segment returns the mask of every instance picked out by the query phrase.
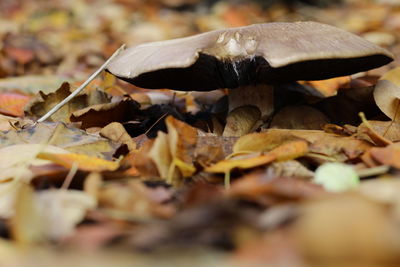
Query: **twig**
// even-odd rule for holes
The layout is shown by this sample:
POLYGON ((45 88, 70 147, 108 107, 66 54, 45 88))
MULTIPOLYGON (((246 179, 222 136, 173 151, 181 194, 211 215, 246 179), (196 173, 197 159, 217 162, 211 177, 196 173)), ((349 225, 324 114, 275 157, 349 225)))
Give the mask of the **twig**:
POLYGON ((73 179, 73 178, 76 174, 78 170, 78 164, 75 162, 74 162, 69 171, 69 172, 66 177, 60 189, 62 189, 67 190, 69 187, 73 179))
POLYGON ((74 91, 67 97, 61 102, 59 103, 55 106, 49 111, 47 113, 37 120, 37 122, 42 122, 44 121, 51 116, 78 94, 97 76, 104 70, 111 61, 112 60, 125 48, 125 44, 124 44, 117 50, 116 50, 112 56, 95 72, 78 88, 74 91))

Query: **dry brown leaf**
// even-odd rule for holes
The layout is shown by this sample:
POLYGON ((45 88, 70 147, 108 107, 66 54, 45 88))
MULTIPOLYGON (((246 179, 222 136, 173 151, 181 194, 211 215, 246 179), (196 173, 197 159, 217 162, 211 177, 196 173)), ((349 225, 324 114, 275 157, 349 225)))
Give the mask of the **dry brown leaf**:
POLYGON ((295 137, 292 133, 292 131, 286 130, 270 130, 265 132, 259 133, 251 133, 243 136, 238 139, 235 143, 233 147, 233 154, 237 154, 253 152, 260 152, 269 151, 282 144, 287 141, 292 141, 301 139, 302 138, 295 137))
POLYGON ((78 190, 56 190, 43 190, 36 193, 33 200, 33 203, 36 207, 38 216, 39 216, 41 225, 45 230, 46 237, 51 240, 58 240, 71 234, 74 230, 76 225, 84 219, 87 211, 93 209, 97 206, 96 200, 86 193, 78 190))
POLYGON ((374 98, 377 105, 383 113, 394 121, 400 120, 400 85, 397 85, 388 80, 379 80, 375 87, 374 94, 374 98))
POLYGON ((136 144, 131 137, 127 132, 122 124, 117 122, 112 122, 106 126, 100 131, 100 135, 113 141, 121 143, 126 144, 129 150, 135 150, 136 148, 136 144))
POLYGON ((111 159, 113 154, 119 146, 119 145, 104 138, 88 134, 83 131, 61 123, 51 123, 45 122, 32 126, 26 127, 21 130, 11 130, 7 132, 0 132, 0 147, 16 144, 47 144, 57 146, 67 150, 72 153, 86 154, 87 155, 107 159, 111 159))
POLYGON ((35 194, 32 188, 27 184, 20 184, 16 192, 15 202, 14 207, 15 213, 12 219, 11 229, 14 240, 19 244, 23 246, 31 245, 33 243, 37 243, 45 240, 47 230, 43 224, 41 217, 38 212, 38 208, 35 201, 35 194))
POLYGON ((288 160, 286 161, 274 162, 268 167, 267 172, 272 175, 276 177, 293 177, 298 178, 309 179, 313 177, 315 173, 308 169, 302 164, 299 161, 295 160, 288 160))
POLYGON ((398 86, 400 86, 400 67, 396 67, 392 69, 391 70, 386 72, 385 74, 380 77, 380 80, 385 80, 389 81, 394 84, 398 86))
MULTIPOLYGON (((167 134, 163 132, 158 132, 157 137, 154 141, 152 146, 150 150, 147 155, 151 159, 152 159, 156 166, 160 177, 166 179, 168 176, 170 167, 172 163, 172 156, 169 149, 168 138, 167 134)), ((174 177, 177 175, 175 172, 174 177)))
POLYGON ((325 193, 321 186, 303 180, 290 178, 272 178, 266 174, 261 172, 257 172, 255 173, 251 173, 232 183, 232 186, 228 193, 233 196, 244 197, 252 199, 256 199, 261 195, 268 197, 276 197, 278 201, 282 198, 292 199, 296 200, 297 199, 311 198, 325 193))
POLYGON ((307 106, 287 106, 278 112, 273 118, 270 127, 272 128, 295 129, 321 130, 325 124, 329 122, 328 118, 324 114, 318 110, 314 108, 307 106))
POLYGON ((255 127, 257 123, 261 118, 261 114, 260 110, 256 107, 252 106, 241 106, 228 113, 227 121, 222 135, 225 137, 239 137, 244 135, 248 133, 255 127))
MULTIPOLYGON (((54 93, 44 94, 43 92, 39 92, 39 94, 36 98, 32 99, 30 103, 25 107, 25 111, 28 115, 33 116, 40 117, 47 113, 52 108, 59 103, 64 99, 71 93, 71 89, 69 83, 63 83, 60 88, 58 88, 54 93)), ((60 122, 70 122, 70 114, 75 111, 86 107, 87 103, 87 95, 80 94, 74 98, 55 113, 49 118, 53 121, 60 122)))
POLYGON ((363 139, 375 144, 377 146, 385 146, 391 144, 392 142, 384 136, 385 132, 382 133, 377 131, 376 130, 365 118, 362 114, 362 119, 363 121, 359 126, 357 129, 357 134, 360 139, 363 139))
POLYGON ((270 151, 263 155, 254 155, 250 154, 243 158, 233 158, 225 160, 220 161, 215 164, 210 166, 205 169, 206 172, 217 173, 228 173, 232 170, 236 168, 243 169, 253 168, 259 166, 267 164, 275 160, 282 161, 293 159, 305 155, 308 151, 308 146, 307 142, 303 141, 288 141, 270 151))
MULTIPOLYGON (((368 142, 352 137, 345 137, 338 135, 322 132, 324 131, 308 130, 290 130, 290 133, 295 137, 304 139, 311 143, 309 147, 309 151, 318 154, 324 155, 336 160, 341 160, 354 159, 358 157, 366 151, 370 149, 373 146, 368 142)), ((275 135, 279 133, 279 132, 284 133, 284 130, 279 130, 273 129, 269 131, 276 131, 275 135)))
POLYGON ((370 153, 371 157, 379 163, 383 164, 384 165, 389 165, 398 169, 400 169, 400 143, 395 143, 382 148, 375 147, 370 149, 370 153))
POLYGON ((7 131, 13 129, 13 125, 19 121, 19 119, 3 115, 0 114, 0 131, 7 131))
POLYGON ((400 245, 399 240, 400 233, 395 221, 391 219, 387 209, 384 205, 377 204, 364 197, 357 194, 339 194, 327 198, 317 199, 305 205, 299 219, 295 225, 295 235, 298 240, 298 245, 304 255, 318 265, 322 262, 328 262, 337 265, 351 261, 353 263, 372 263, 380 265, 384 262, 390 262, 394 260, 399 260, 400 245))
POLYGON ((103 127, 110 123, 115 122, 121 122, 128 121, 132 119, 139 108, 139 104, 135 101, 129 98, 128 98, 115 102, 95 105, 83 108, 74 112, 71 116, 70 120, 73 122, 82 122, 81 128, 84 129, 92 127, 103 127))
POLYGON ((29 94, 35 94, 39 93, 39 90, 47 94, 53 92, 55 88, 59 88, 66 79, 65 77, 60 77, 53 75, 26 75, 22 76, 14 77, 9 77, 0 79, 0 90, 3 91, 17 90, 24 93, 29 94))
POLYGON ((132 181, 132 180, 125 183, 117 183, 105 185, 100 188, 98 193, 99 205, 103 208, 112 211, 116 211, 125 213, 127 217, 136 220, 145 220, 154 217, 165 217, 163 218, 171 217, 175 212, 172 205, 163 205, 162 203, 172 197, 170 190, 163 187, 159 187, 152 189, 147 187, 142 183, 138 181, 132 181))
MULTIPOLYGON (((369 120, 368 122, 375 132, 377 133, 384 138, 392 142, 395 142, 400 141, 400 126, 399 122, 389 121, 375 121, 369 120)), ((359 135, 366 131, 363 128, 364 124, 361 124, 357 129, 357 134, 359 135)), ((388 141, 384 143, 388 144, 388 141)))
POLYGON ((6 93, 0 93, 0 113, 11 116, 22 117, 24 114, 24 108, 26 104, 30 101, 31 97, 20 93, 4 92, 6 93))
POLYGON ((15 145, 7 146, 0 149, 0 154, 5 156, 0 158, 0 181, 4 182, 14 180, 12 179, 22 180, 28 183, 33 176, 32 171, 27 167, 34 166, 39 166, 44 165, 49 163, 49 161, 36 158, 40 152, 55 153, 68 153, 68 151, 61 148, 49 145, 33 144, 17 144, 15 145))
POLYGON ((175 168, 177 167, 180 173, 184 177, 190 177, 196 170, 193 164, 194 157, 193 153, 196 145, 197 139, 197 132, 198 130, 183 122, 178 120, 171 116, 168 116, 165 121, 167 127, 168 133, 167 137, 170 153, 172 160, 169 170, 167 181, 171 183, 174 181, 176 182, 176 175, 175 168))

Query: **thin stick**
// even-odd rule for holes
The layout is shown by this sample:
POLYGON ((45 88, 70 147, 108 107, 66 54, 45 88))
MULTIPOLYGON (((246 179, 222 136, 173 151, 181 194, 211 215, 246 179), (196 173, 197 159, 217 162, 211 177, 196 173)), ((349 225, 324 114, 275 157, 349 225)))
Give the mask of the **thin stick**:
POLYGON ((75 162, 74 162, 62 185, 60 189, 62 189, 67 190, 69 187, 73 179, 73 178, 76 174, 78 170, 78 164, 75 162))
POLYGON ((112 56, 95 72, 77 89, 74 91, 67 97, 61 102, 59 103, 55 106, 48 112, 36 121, 38 122, 42 122, 44 121, 51 116, 78 94, 97 76, 104 70, 111 61, 112 60, 125 48, 125 44, 124 44, 117 50, 116 50, 112 56))

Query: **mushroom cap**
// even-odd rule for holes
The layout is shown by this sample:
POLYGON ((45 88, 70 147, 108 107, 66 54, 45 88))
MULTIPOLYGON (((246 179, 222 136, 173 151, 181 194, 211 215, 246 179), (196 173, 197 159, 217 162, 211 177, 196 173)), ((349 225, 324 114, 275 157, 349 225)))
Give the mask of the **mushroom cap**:
POLYGON ((107 70, 118 77, 140 87, 152 89, 165 88, 187 91, 206 91, 222 88, 234 88, 247 85, 283 83, 300 80, 318 80, 347 75, 382 66, 393 60, 392 54, 386 50, 356 35, 332 26, 314 22, 306 22, 280 23, 268 23, 208 32, 188 37, 139 45, 125 50, 108 65, 107 70))

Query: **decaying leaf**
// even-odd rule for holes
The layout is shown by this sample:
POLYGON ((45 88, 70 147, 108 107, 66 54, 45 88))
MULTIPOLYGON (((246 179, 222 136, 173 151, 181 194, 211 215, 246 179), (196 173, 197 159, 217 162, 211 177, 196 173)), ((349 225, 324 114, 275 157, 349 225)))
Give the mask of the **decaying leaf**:
POLYGON ((70 169, 76 164, 78 169, 89 172, 93 172, 112 171, 116 170, 119 166, 119 162, 110 161, 99 158, 92 157, 83 154, 79 154, 63 153, 64 154, 46 153, 42 152, 38 154, 38 158, 42 159, 46 159, 70 169))
POLYGON ((195 171, 193 164, 193 151, 196 145, 197 139, 197 132, 198 130, 170 116, 165 119, 168 132, 168 143, 173 162, 171 163, 176 166, 184 177, 188 177, 192 175, 195 171))
POLYGON ((308 258, 319 265, 318 263, 329 261, 331 263, 336 263, 340 265, 345 262, 366 262, 378 264, 398 260, 400 248, 399 236, 400 234, 396 222, 391 219, 388 211, 385 206, 372 201, 358 194, 341 194, 314 200, 303 207, 301 213, 299 220, 295 223, 295 234, 302 253, 308 258))
POLYGON ((323 189, 319 186, 307 181, 291 178, 285 178, 281 177, 271 178, 267 173, 258 172, 254 173, 251 173, 233 182, 231 187, 228 193, 231 195, 241 197, 245 197, 249 199, 256 199, 260 196, 271 197, 276 197, 278 202, 282 198, 290 199, 294 200, 298 199, 311 198, 324 194, 323 189))
POLYGON ((386 115, 394 121, 400 120, 400 85, 397 85, 387 80, 380 80, 375 87, 374 94, 374 98, 376 103, 381 110, 386 115))
POLYGON ((106 126, 100 131, 100 135, 109 139, 113 141, 121 143, 126 144, 129 150, 133 150, 136 149, 136 144, 131 137, 127 132, 123 126, 123 125, 117 122, 112 122, 106 126))
POLYGON ((260 152, 269 151, 273 149, 286 141, 299 140, 299 138, 296 138, 290 131, 284 130, 279 130, 275 131, 271 130, 266 132, 260 133, 253 133, 245 135, 238 139, 235 143, 233 147, 233 154, 237 154, 253 152, 260 152))
POLYGON ((129 98, 127 98, 115 102, 95 105, 83 108, 79 110, 74 111, 70 119, 73 122, 82 122, 81 128, 85 129, 91 127, 103 127, 110 123, 115 122, 122 122, 131 120, 134 116, 136 111, 138 111, 139 105, 137 102, 129 98))
POLYGON ((273 162, 269 167, 267 170, 268 173, 275 176, 276 177, 290 177, 308 179, 313 177, 314 176, 314 172, 310 170, 305 166, 298 161, 296 160, 287 160, 285 161, 273 162))
POLYGON ((308 151, 308 144, 304 141, 288 141, 270 151, 265 154, 257 155, 248 154, 243 158, 233 158, 224 160, 210 166, 205 169, 206 172, 217 173, 226 173, 236 168, 243 169, 253 168, 259 166, 267 164, 275 160, 281 161, 293 159, 305 155, 308 151))
POLYGON ((68 151, 58 147, 50 145, 32 144, 18 144, 16 145, 12 145, 0 148, 0 154, 5 156, 0 158, 0 181, 5 182, 15 179, 24 181, 29 182, 32 177, 33 173, 29 169, 30 166, 38 166, 50 163, 49 161, 37 158, 38 154, 43 152, 50 153, 68 153, 68 151))
MULTIPOLYGON (((40 117, 47 113, 53 107, 64 99, 71 93, 71 89, 69 83, 63 83, 60 88, 56 91, 47 95, 42 92, 39 92, 39 95, 30 102, 25 108, 27 114, 33 116, 40 117)), ((71 113, 77 110, 84 108, 86 105, 86 96, 81 94, 65 105, 61 109, 55 113, 50 117, 52 121, 59 122, 70 122, 69 118, 71 113)))
POLYGON ((72 153, 77 153, 107 159, 111 159, 118 146, 118 144, 108 140, 94 135, 88 134, 81 130, 61 123, 47 123, 43 122, 33 126, 26 127, 20 130, 13 129, 6 132, 0 132, 0 147, 23 143, 24 144, 45 144, 57 146, 67 150, 72 153))
MULTIPOLYGON (((400 126, 399 122, 395 121, 381 121, 369 120, 368 122, 371 127, 377 134, 381 136, 387 140, 389 140, 390 141, 385 143, 388 144, 391 142, 395 142, 400 141, 400 126)), ((365 125, 366 124, 360 124, 357 130, 357 135, 360 135, 366 132, 365 125)))
POLYGON ((41 218, 41 222, 44 229, 46 229, 46 236, 53 240, 58 240, 71 234, 74 230, 76 225, 83 220, 87 211, 96 207, 96 200, 84 192, 76 190, 44 190, 35 194, 34 202, 37 207, 38 213, 41 218))
POLYGON ((3 91, 17 90, 26 94, 37 94, 40 90, 46 94, 53 92, 55 88, 59 88, 62 83, 66 81, 66 78, 53 75, 25 75, 23 76, 13 77, 9 77, 0 79, 0 90, 3 91))
POLYGON ((271 128, 290 129, 300 129, 319 130, 323 128, 323 126, 329 122, 328 118, 321 112, 311 107, 307 106, 287 106, 281 110, 274 116, 270 126, 271 128))
POLYGON ((14 207, 16 212, 12 218, 12 230, 13 238, 21 245, 25 246, 45 240, 46 234, 46 229, 42 222, 41 218, 38 212, 38 208, 35 201, 35 194, 33 189, 29 185, 25 184, 21 184, 16 191, 16 195, 14 207))
POLYGON ((156 166, 160 177, 166 178, 169 174, 170 165, 172 164, 172 155, 170 154, 167 135, 163 132, 158 132, 157 137, 154 141, 152 146, 148 153, 149 158, 152 159, 156 166))
POLYGON ((132 180, 125 183, 118 183, 106 185, 99 188, 98 197, 99 205, 104 209, 110 211, 110 213, 115 212, 120 212, 122 216, 124 214, 134 220, 147 220, 153 217, 162 217, 166 218, 171 216, 175 213, 173 206, 168 204, 162 204, 171 198, 171 191, 168 189, 163 187, 149 188, 139 181, 132 181, 132 180))
POLYGON ((398 86, 400 86, 400 77, 399 79, 400 73, 400 67, 396 67, 386 72, 380 77, 380 80, 385 80, 389 81, 398 86))
POLYGON ((228 137, 239 137, 250 132, 255 127, 257 122, 261 119, 261 113, 257 107, 251 106, 243 106, 235 109, 230 112, 227 118, 227 122, 223 132, 223 136, 228 137))
POLYGON ((381 148, 375 147, 370 149, 370 153, 371 157, 379 163, 381 164, 388 165, 400 169, 400 146, 399 142, 394 144, 388 145, 387 147, 381 148))
POLYGON ((11 116, 22 117, 24 114, 24 108, 25 106, 29 101, 31 97, 26 95, 16 93, 12 93, 11 92, 7 93, 0 93, 0 113, 3 114, 11 116))
POLYGON ((17 118, 15 118, 3 115, 0 114, 0 131, 5 132, 3 131, 7 131, 13 129, 13 125, 19 121, 21 121, 17 118))
POLYGON ((16 201, 15 214, 12 219, 12 224, 13 236, 20 244, 25 245, 42 241, 47 239, 54 240, 58 240, 71 234, 76 226, 84 217, 87 211, 96 207, 96 201, 84 192, 75 190, 44 190, 39 192, 35 192, 27 185, 21 185, 17 195, 16 201))

